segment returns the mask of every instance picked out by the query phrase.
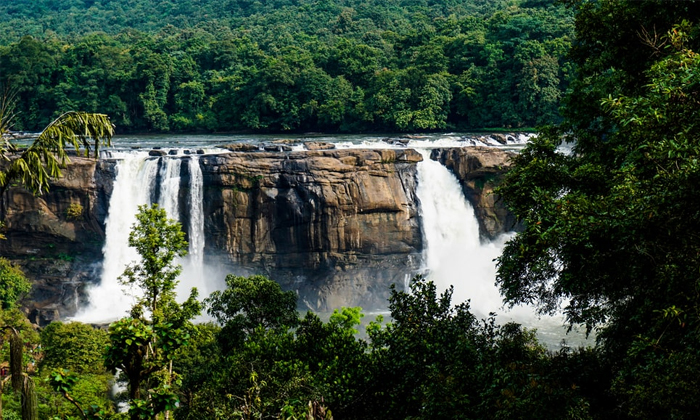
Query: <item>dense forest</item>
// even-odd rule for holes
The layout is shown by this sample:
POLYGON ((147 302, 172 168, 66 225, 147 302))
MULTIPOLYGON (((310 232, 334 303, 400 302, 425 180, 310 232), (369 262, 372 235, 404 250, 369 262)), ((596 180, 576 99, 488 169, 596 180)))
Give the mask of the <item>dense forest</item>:
POLYGON ((550 1, 499 1, 465 0, 438 1, 280 0, 262 2, 242 0, 132 1, 19 1, 0 3, 0 81, 17 95, 19 112, 15 120, 15 129, 37 131, 65 110, 108 113, 119 132, 274 131, 379 132, 472 129, 488 127, 530 127, 558 121, 560 100, 572 76, 572 66, 565 57, 574 31, 571 10, 550 1))

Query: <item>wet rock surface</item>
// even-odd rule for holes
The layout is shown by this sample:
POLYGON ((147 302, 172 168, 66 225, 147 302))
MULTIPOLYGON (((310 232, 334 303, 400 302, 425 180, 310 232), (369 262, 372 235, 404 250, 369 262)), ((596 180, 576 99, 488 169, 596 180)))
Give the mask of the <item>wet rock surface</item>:
POLYGON ((341 306, 361 306, 368 309, 385 308, 390 284, 397 283, 403 284, 405 276, 418 268, 422 241, 415 194, 416 164, 423 158, 413 150, 355 150, 302 151, 285 154, 259 152, 204 156, 201 161, 205 188, 205 214, 206 254, 218 256, 230 264, 232 270, 262 273, 278 281, 284 288, 298 292, 300 304, 314 310, 327 310, 341 306))

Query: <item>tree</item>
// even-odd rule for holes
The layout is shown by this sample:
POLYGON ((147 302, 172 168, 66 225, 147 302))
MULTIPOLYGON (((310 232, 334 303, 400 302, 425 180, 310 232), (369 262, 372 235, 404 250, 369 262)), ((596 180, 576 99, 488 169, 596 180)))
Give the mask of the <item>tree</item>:
POLYGON ((206 301, 208 312, 222 325, 220 329, 210 326, 199 326, 194 337, 195 348, 182 349, 183 358, 175 363, 188 369, 182 390, 186 397, 179 409, 175 413, 176 418, 186 419, 219 416, 223 418, 258 418, 263 414, 276 414, 291 401, 307 401, 308 391, 306 387, 309 378, 305 367, 296 355, 293 331, 289 328, 297 325, 296 296, 291 292, 283 292, 278 284, 263 276, 257 275, 246 278, 229 274, 226 279, 227 289, 213 293, 206 301))
POLYGON ((186 255, 187 245, 179 224, 168 219, 165 211, 154 204, 150 207, 140 206, 137 221, 129 236, 129 245, 136 248, 142 261, 128 266, 121 278, 124 284, 137 286, 143 294, 132 308, 131 316, 112 323, 109 328, 109 342, 106 352, 106 366, 113 371, 120 370, 127 379, 130 405, 129 413, 132 420, 152 417, 161 412, 171 410, 176 407, 178 399, 174 389, 178 377, 172 368, 172 361, 178 349, 187 344, 192 318, 200 313, 200 304, 197 300, 197 289, 193 288, 188 299, 182 305, 176 302, 175 290, 181 270, 181 266, 173 264, 175 257, 186 255))
POLYGON ((2 412, 2 402, 1 398, 7 382, 10 381, 11 389, 19 394, 19 404, 15 407, 21 414, 22 420, 34 420, 38 419, 37 395, 35 391, 35 382, 27 368, 25 373, 25 365, 29 362, 34 362, 32 355, 25 352, 25 342, 31 345, 38 343, 38 336, 24 315, 16 307, 9 310, 0 311, 0 340, 4 343, 9 340, 9 346, 3 348, 3 356, 9 358, 9 375, 0 381, 0 416, 2 412), (9 349, 9 355, 5 352, 9 349))
POLYGON ((468 303, 452 306, 452 288, 439 295, 435 284, 417 276, 410 284, 411 293, 397 291, 393 286, 389 303, 393 322, 382 329, 373 331, 370 335, 377 370, 376 377, 383 377, 384 385, 374 391, 381 395, 386 405, 386 415, 392 418, 455 418, 456 412, 470 418, 474 414, 470 401, 475 395, 478 384, 470 368, 476 365, 478 355, 476 347, 469 344, 477 332, 477 320, 469 311, 468 303))
POLYGON ((103 364, 104 347, 108 344, 106 331, 97 329, 90 325, 77 322, 64 323, 60 322, 53 322, 40 331, 43 356, 41 362, 41 369, 49 370, 59 368, 67 369, 76 373, 84 373, 99 374, 106 373, 103 364))
POLYGON ((13 137, 10 131, 14 116, 14 98, 10 90, 5 90, 3 95, 0 99, 0 159, 10 162, 0 170, 0 193, 16 181, 35 193, 40 194, 48 188, 50 180, 61 176, 60 168, 66 164, 68 160, 67 146, 73 146, 77 152, 83 146, 88 154, 93 146, 96 157, 101 143, 109 145, 115 129, 106 115, 72 111, 63 113, 46 127, 33 142, 30 146, 23 150, 19 150, 12 142, 13 137))
POLYGON ((31 284, 27 279, 21 269, 13 264, 5 258, 0 258, 0 310, 6 310, 14 308, 21 297, 31 289, 31 284))
POLYGON ((296 297, 293 292, 284 292, 277 283, 260 275, 245 277, 228 275, 226 290, 213 293, 208 300, 209 311, 222 325, 220 330, 207 326, 198 327, 197 349, 184 349, 184 364, 189 366, 185 380, 187 400, 175 414, 177 418, 225 417, 230 418, 264 418, 269 415, 284 418, 308 418, 309 413, 324 412, 330 418, 330 408, 335 412, 337 407, 343 418, 357 417, 357 410, 364 410, 363 406, 368 367, 365 342, 356 340, 354 328, 361 317, 359 308, 348 308, 335 312, 328 323, 323 323, 316 315, 309 313, 300 321, 296 309, 296 297), (213 343, 218 343, 218 349, 211 349, 213 343), (197 367, 192 359, 200 361, 197 367))
POLYGON ((20 392, 22 420, 30 420, 38 418, 37 411, 37 401, 34 389, 35 384, 33 379, 24 371, 24 349, 25 341, 36 342, 37 336, 24 315, 17 307, 18 300, 31 289, 31 285, 21 270, 6 259, 0 257, 0 342, 9 341, 9 376, 0 380, 0 419, 2 415, 2 396, 6 381, 10 379, 13 391, 20 392))
POLYGON ((95 420, 104 418, 105 414, 112 411, 113 404, 108 397, 114 377, 107 370, 104 365, 104 349, 108 341, 107 331, 80 322, 52 322, 41 331, 41 343, 42 357, 39 364, 41 377, 45 380, 38 383, 37 392, 39 399, 39 413, 42 418, 62 417, 74 413, 76 409, 83 419, 95 420))
MULTIPOLYGON (((700 58, 689 46, 697 45, 697 30, 685 21, 654 40, 647 37, 638 29, 636 39, 627 33, 613 35, 615 39, 627 39, 629 45, 603 43, 592 47, 592 34, 584 34, 583 48, 591 48, 583 72, 614 58, 625 70, 621 75, 610 69, 607 74, 579 79, 568 103, 568 119, 562 127, 547 129, 515 159, 515 165, 499 191, 527 228, 509 242, 499 260, 498 281, 507 303, 536 303, 543 312, 555 312, 562 304, 568 321, 598 328, 601 350, 614 372, 610 390, 620 398, 618 415, 645 418, 694 418, 700 395, 693 384, 700 368, 693 355, 699 351, 700 301, 697 291, 698 239, 700 220, 697 213, 700 175, 698 157, 700 58), (630 58, 645 55, 647 67, 643 74, 632 69, 630 58), (573 154, 557 151, 564 138, 574 142, 573 154), (609 94, 605 95, 611 79, 617 81, 609 94), (685 389, 682 400, 677 398, 680 386, 685 389), (584 82, 590 88, 581 92, 584 82)), ((602 2, 596 6, 586 6, 576 23, 589 25, 595 17, 610 26, 608 10, 616 7, 615 25, 635 29, 640 8, 657 15, 678 17, 679 8, 656 2, 602 2)), ((606 37, 609 31, 597 31, 597 36, 606 37)), ((660 19, 659 26, 669 23, 660 19)))
POLYGON ((382 329, 375 326, 368 330, 371 340, 372 380, 363 388, 374 394, 374 399, 364 403, 374 410, 367 418, 404 419, 449 419, 468 418, 491 419, 589 419, 586 400, 580 395, 577 384, 580 374, 574 369, 565 370, 567 363, 549 354, 536 340, 534 331, 529 331, 516 324, 497 325, 493 317, 479 321, 469 310, 469 302, 453 305, 451 288, 440 294, 433 283, 417 276, 410 284, 410 293, 393 289, 390 298, 391 323, 382 329), (557 364, 566 366, 555 370, 557 364))
POLYGON ((222 291, 215 291, 205 301, 208 307, 208 312, 223 326, 220 336, 225 342, 224 348, 232 351, 243 343, 246 337, 254 333, 257 328, 270 329, 285 329, 296 326, 298 322, 298 316, 296 310, 296 295, 291 291, 283 292, 277 283, 261 275, 246 277, 227 275, 226 280, 226 289, 222 291))
POLYGON ((324 402, 337 418, 360 418, 369 414, 376 414, 372 391, 377 384, 372 382, 374 376, 372 360, 367 340, 357 338, 359 324, 363 315, 360 307, 335 309, 328 322, 322 322, 317 315, 310 312, 301 320, 296 332, 296 339, 294 345, 296 355, 308 368, 310 376, 309 385, 313 390, 311 397, 315 400, 324 402))

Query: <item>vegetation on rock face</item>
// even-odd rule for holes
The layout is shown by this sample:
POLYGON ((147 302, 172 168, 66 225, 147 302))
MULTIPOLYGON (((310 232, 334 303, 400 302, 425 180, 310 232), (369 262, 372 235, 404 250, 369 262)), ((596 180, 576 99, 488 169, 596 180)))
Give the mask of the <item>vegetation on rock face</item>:
POLYGON ((105 2, 25 2, 0 7, 0 74, 17 90, 18 110, 16 128, 35 131, 68 108, 108 114, 121 131, 221 131, 244 130, 267 131, 406 131, 488 127, 528 127, 557 121, 559 102, 573 71, 565 56, 571 40, 573 27, 570 11, 550 1, 409 1, 387 2, 350 0, 338 2, 312 0, 251 2, 210 0, 167 2, 122 0, 105 2))

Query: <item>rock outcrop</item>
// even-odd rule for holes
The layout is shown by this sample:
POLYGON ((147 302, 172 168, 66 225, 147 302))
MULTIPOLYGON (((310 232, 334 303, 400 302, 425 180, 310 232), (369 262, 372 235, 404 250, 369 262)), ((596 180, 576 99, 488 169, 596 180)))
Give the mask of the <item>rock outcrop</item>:
POLYGON ((33 282, 32 292, 23 303, 23 307, 32 322, 44 324, 75 312, 85 295, 87 285, 97 281, 96 268, 102 257, 102 248, 105 236, 104 227, 112 185, 114 163, 72 156, 71 163, 62 172, 63 176, 54 182, 47 193, 36 196, 22 188, 11 188, 2 197, 2 210, 0 214, 6 226, 5 232, 6 240, 0 240, 0 254, 18 263, 33 282))
POLYGON ((431 159, 438 161, 444 165, 454 173, 459 180, 465 195, 475 209, 482 236, 491 239, 504 232, 518 229, 514 215, 506 207, 498 195, 494 193, 494 189, 511 164, 510 159, 515 153, 489 147, 462 147, 460 148, 450 148, 434 149, 431 154, 431 159))
POLYGON ((310 309, 323 311, 342 306, 385 307, 390 285, 396 283, 403 284, 405 276, 418 268, 422 243, 415 193, 416 165, 423 158, 413 150, 356 150, 298 151, 286 154, 257 152, 204 156, 201 160, 205 189, 205 209, 206 255, 219 257, 231 264, 231 270, 262 273, 279 282, 285 289, 298 291, 301 303, 310 309))

